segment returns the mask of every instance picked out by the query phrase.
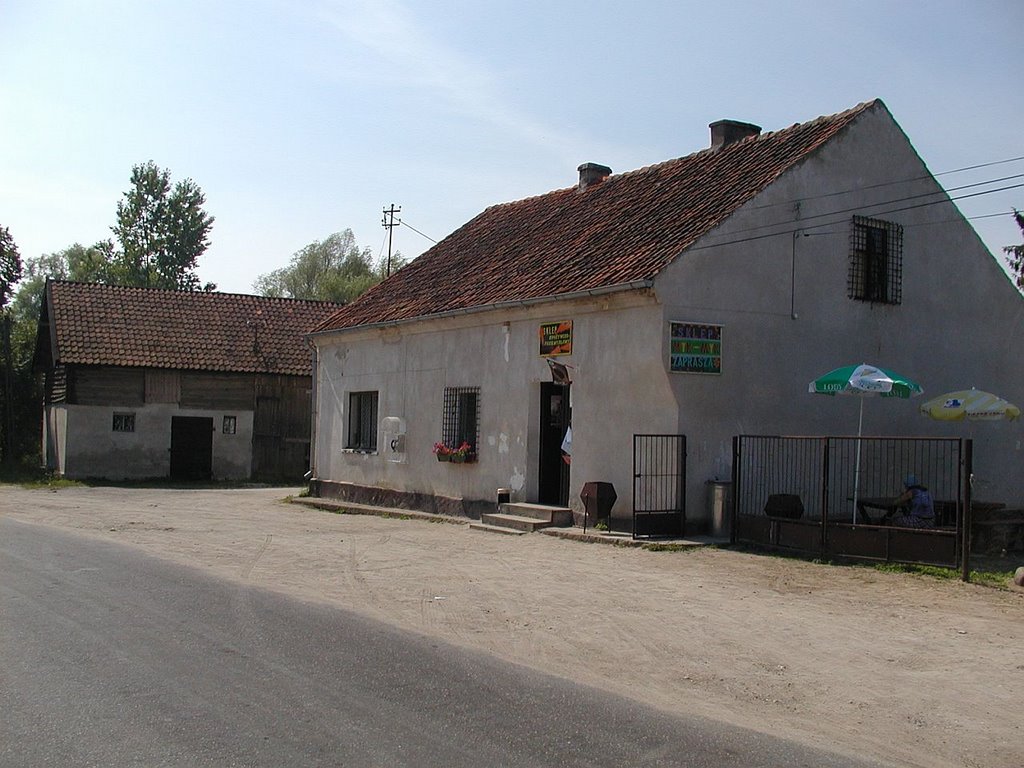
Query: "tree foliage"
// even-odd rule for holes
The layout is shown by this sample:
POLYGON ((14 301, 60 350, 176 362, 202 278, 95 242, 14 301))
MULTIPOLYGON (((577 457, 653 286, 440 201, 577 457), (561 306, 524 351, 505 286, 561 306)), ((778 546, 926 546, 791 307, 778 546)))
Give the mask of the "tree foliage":
POLYGON ((7 227, 0 226, 0 310, 6 307, 16 284, 22 276, 22 263, 18 249, 7 227))
MULTIPOLYGON (((1024 244, 1004 247, 1004 252, 1008 254, 1008 261, 1018 289, 1024 290, 1024 244)), ((1014 216, 1015 220, 1022 232, 1022 238, 1024 238, 1024 214, 1014 208, 1014 216)))
MULTIPOLYGON (((171 186, 170 172, 150 162, 132 167, 131 186, 117 206, 117 224, 111 228, 121 247, 119 251, 113 251, 107 282, 124 285, 181 290, 196 290, 202 287, 195 272, 198 259, 209 246, 209 233, 215 218, 204 211, 205 196, 200 188, 190 178, 171 186)), ((209 291, 215 286, 205 286, 209 291)))
MULTIPOLYGON (((345 229, 322 240, 311 243, 293 254, 288 266, 260 276, 253 284, 253 289, 261 295, 268 296, 344 302, 352 301, 384 277, 385 266, 374 262, 370 249, 359 249, 351 229, 345 229)), ((393 271, 404 263, 399 253, 391 258, 393 271)))

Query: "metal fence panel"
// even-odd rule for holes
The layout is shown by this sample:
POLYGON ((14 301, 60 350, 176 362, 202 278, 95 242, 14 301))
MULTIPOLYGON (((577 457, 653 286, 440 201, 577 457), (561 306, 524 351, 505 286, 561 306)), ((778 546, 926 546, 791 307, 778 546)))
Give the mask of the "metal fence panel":
POLYGON ((733 491, 734 539, 807 553, 898 562, 961 566, 967 574, 968 547, 964 545, 964 531, 969 529, 964 510, 969 494, 965 478, 971 476, 970 442, 955 438, 926 438, 738 436, 734 442, 734 466, 733 491), (904 479, 911 473, 930 490, 936 502, 936 528, 916 530, 877 525, 879 519, 866 516, 874 504, 881 509, 904 490, 904 479), (780 494, 798 497, 803 511, 796 519, 778 512, 780 494))
POLYGON ((634 435, 634 450, 633 537, 682 536, 685 527, 686 465, 686 435, 654 434, 634 435))

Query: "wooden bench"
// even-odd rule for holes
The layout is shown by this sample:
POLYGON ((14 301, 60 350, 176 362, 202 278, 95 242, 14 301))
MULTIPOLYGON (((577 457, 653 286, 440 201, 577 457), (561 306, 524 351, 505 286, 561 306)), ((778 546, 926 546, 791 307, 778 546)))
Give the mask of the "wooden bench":
POLYGON ((971 539, 972 551, 979 554, 998 556, 1004 553, 1024 552, 1024 509, 998 509, 972 522, 971 539))

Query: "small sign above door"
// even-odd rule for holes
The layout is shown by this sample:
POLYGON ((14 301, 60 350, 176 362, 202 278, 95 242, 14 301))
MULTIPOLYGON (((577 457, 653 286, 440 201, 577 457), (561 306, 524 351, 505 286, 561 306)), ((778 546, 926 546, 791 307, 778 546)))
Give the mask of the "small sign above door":
POLYGON ((546 357, 572 354, 573 328, 572 320, 558 322, 544 323, 539 326, 539 339, 540 355, 546 357))

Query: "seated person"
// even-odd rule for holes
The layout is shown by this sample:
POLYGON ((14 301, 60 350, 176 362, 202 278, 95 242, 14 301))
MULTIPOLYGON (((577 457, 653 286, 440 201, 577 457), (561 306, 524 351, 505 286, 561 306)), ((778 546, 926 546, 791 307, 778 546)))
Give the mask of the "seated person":
POLYGON ((919 483, 915 475, 911 473, 907 475, 904 481, 905 490, 896 501, 897 507, 889 522, 892 526, 918 528, 933 527, 935 523, 934 503, 931 495, 927 488, 919 483))

